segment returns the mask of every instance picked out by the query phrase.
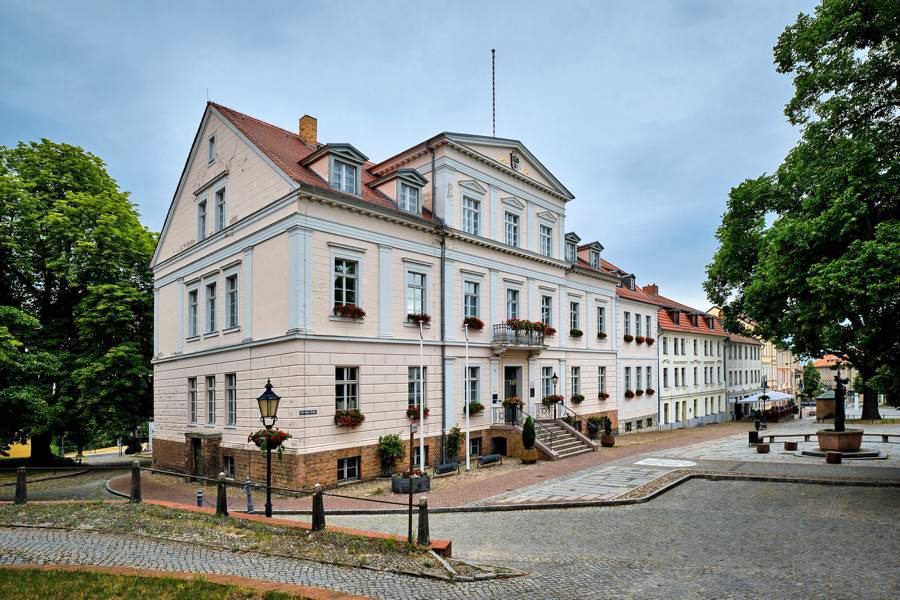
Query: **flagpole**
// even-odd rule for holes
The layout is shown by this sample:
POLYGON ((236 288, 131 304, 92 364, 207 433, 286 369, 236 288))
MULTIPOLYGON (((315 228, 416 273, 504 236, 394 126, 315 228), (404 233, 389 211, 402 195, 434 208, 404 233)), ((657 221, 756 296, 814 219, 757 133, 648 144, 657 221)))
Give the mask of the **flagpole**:
POLYGON ((465 451, 466 463, 466 469, 468 472, 471 468, 470 459, 470 418, 468 390, 467 386, 469 381, 469 351, 468 324, 464 324, 465 344, 464 379, 463 378, 464 390, 463 399, 465 414, 465 441, 466 447, 465 451))

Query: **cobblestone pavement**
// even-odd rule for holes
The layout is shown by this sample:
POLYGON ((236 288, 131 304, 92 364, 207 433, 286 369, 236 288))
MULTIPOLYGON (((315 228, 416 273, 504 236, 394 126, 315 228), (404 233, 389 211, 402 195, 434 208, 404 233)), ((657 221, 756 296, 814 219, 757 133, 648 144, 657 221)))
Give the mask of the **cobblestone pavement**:
MULTIPOLYGON (((26 563, 87 564, 226 574, 320 587, 383 598, 498 599, 651 598, 900 598, 900 576, 891 558, 900 555, 900 529, 896 515, 900 492, 897 488, 855 488, 773 483, 690 481, 648 504, 613 508, 594 508, 526 512, 432 515, 432 535, 453 538, 456 555, 469 560, 508 566, 530 572, 524 577, 492 582, 452 583, 248 553, 226 552, 187 544, 148 540, 143 538, 73 531, 0 528, 0 564, 26 563)), ((405 531, 405 519, 398 515, 328 518, 332 524, 395 532, 405 531)))
POLYGON ((672 470, 635 466, 624 466, 614 465, 601 468, 588 469, 572 475, 566 476, 496 496, 477 503, 479 505, 577 501, 592 500, 609 500, 656 479, 672 470))

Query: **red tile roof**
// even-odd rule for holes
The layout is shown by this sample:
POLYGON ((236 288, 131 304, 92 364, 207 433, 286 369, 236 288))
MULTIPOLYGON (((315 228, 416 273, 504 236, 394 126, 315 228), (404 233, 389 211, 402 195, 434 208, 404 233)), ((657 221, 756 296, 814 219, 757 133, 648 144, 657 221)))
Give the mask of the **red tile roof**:
POLYGON ((724 329, 719 319, 708 313, 693 308, 657 294, 644 292, 658 304, 665 308, 658 310, 658 319, 660 328, 664 330, 687 332, 725 337, 729 335, 724 329), (667 309, 676 309, 682 312, 678 324, 675 324, 667 309), (714 317, 714 329, 709 328, 703 317, 714 317), (696 328, 692 323, 689 315, 693 313, 699 314, 696 328))
POLYGON ((740 335, 729 333, 728 336, 729 340, 735 342, 751 344, 759 345, 763 345, 763 342, 755 338, 740 335))
POLYGON ((837 364, 841 360, 835 355, 828 354, 822 358, 818 359, 813 362, 813 366, 818 368, 822 368, 831 367, 837 364))
MULTIPOLYGON (((227 119, 263 153, 292 179, 297 182, 384 207, 409 215, 408 211, 402 211, 393 200, 380 192, 367 186, 378 178, 368 170, 375 165, 371 162, 366 162, 361 169, 362 196, 342 193, 332 189, 326 181, 311 169, 302 166, 298 163, 320 147, 311 148, 302 142, 299 135, 216 103, 209 102, 210 106, 215 109, 227 119)), ((429 221, 434 220, 430 211, 423 209, 422 218, 429 221)))
POLYGON ((624 286, 621 286, 616 289, 617 296, 627 299, 646 303, 658 306, 659 304, 649 295, 644 292, 637 286, 634 291, 624 286))

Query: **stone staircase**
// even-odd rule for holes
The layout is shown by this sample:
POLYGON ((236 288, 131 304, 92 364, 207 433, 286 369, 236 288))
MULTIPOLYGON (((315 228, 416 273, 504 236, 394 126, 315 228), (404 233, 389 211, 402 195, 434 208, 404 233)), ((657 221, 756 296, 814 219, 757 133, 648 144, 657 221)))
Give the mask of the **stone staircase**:
POLYGON ((558 421, 542 421, 539 422, 540 426, 536 428, 536 438, 539 443, 557 455, 558 459, 563 459, 595 450, 558 421))

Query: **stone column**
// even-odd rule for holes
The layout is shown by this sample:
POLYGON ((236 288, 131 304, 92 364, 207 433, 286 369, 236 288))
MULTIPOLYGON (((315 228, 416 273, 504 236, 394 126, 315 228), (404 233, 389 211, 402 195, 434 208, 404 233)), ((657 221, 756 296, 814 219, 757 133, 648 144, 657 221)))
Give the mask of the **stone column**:
POLYGON ((244 249, 243 262, 243 271, 242 276, 243 282, 241 286, 243 293, 243 312, 244 314, 243 319, 244 341, 251 341, 253 338, 252 328, 253 322, 253 313, 252 306, 254 285, 252 268, 253 246, 244 249))

